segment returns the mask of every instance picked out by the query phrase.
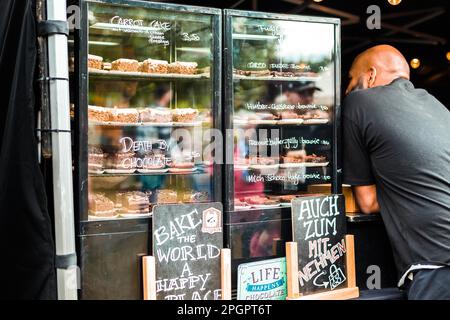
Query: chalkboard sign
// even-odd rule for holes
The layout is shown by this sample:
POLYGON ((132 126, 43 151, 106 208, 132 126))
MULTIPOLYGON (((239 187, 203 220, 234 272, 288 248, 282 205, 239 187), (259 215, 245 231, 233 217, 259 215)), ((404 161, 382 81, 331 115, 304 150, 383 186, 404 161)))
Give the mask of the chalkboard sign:
POLYGON ((292 201, 292 209, 293 241, 297 242, 298 250, 298 274, 299 290, 300 294, 305 295, 327 291, 331 291, 346 287, 347 276, 346 275, 346 245, 345 240, 346 228, 345 204, 343 195, 332 195, 328 196, 319 196, 298 198, 292 201))
POLYGON ((220 254, 223 247, 222 214, 222 205, 218 203, 210 203, 208 204, 200 204, 166 205, 156 206, 153 211, 153 254, 155 258, 156 278, 156 299, 161 300, 221 300, 221 259, 220 254))
POLYGON ((238 266, 238 289, 237 300, 285 300, 287 295, 286 270, 286 258, 278 258, 242 264, 238 266))

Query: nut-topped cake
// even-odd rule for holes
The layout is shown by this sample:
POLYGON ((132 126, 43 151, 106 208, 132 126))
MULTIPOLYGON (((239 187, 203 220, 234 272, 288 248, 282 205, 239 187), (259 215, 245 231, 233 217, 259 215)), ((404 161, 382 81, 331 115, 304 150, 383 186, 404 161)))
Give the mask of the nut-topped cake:
POLYGON ((147 59, 140 64, 139 71, 145 73, 151 73, 164 74, 168 73, 168 62, 163 60, 147 59))
POLYGON ((167 123, 172 122, 173 117, 171 112, 170 109, 162 109, 147 108, 139 110, 140 117, 140 121, 146 123, 144 122, 155 123, 167 123))
POLYGON ((179 61, 171 63, 168 66, 168 72, 170 73, 179 74, 183 74, 192 75, 197 73, 198 64, 195 62, 184 62, 179 61))
POLYGON ((196 121, 198 116, 198 111, 195 109, 189 108, 185 108, 183 109, 176 109, 172 111, 173 119, 173 121, 177 122, 181 122, 185 123, 190 122, 194 122, 196 121))
POLYGON ((88 119, 92 121, 104 122, 108 122, 112 120, 112 111, 110 108, 106 108, 97 106, 88 106, 88 119))
POLYGON ((90 69, 94 69, 101 70, 103 66, 103 57, 90 54, 88 56, 88 68, 90 69))
POLYGON ((137 109, 131 108, 115 108, 113 109, 112 110, 112 122, 127 123, 138 123, 139 121, 139 113, 137 109))
POLYGON ((113 71, 132 72, 138 72, 139 70, 139 61, 131 59, 123 59, 123 58, 112 62, 111 66, 111 70, 113 71))

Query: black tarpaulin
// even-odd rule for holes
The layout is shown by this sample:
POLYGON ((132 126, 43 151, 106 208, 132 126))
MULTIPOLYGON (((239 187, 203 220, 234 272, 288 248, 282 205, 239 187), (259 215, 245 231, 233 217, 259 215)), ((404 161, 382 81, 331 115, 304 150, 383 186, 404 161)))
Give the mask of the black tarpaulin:
POLYGON ((37 143, 35 135, 34 102, 33 88, 36 54, 36 35, 34 14, 31 0, 0 0, 0 74, 2 81, 0 88, 0 257, 0 299, 56 299, 56 283, 54 263, 54 248, 50 218, 48 212, 43 178, 38 164, 37 143))

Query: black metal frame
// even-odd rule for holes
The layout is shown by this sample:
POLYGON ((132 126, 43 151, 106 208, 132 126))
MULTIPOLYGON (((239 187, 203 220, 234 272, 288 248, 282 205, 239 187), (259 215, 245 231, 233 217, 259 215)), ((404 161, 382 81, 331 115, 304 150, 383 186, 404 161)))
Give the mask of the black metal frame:
MULTIPOLYGON (((340 70, 341 64, 340 29, 340 19, 333 18, 294 15, 284 14, 247 11, 224 9, 224 42, 223 46, 224 50, 224 105, 228 107, 225 109, 223 122, 225 131, 227 129, 227 137, 226 142, 233 142, 232 132, 233 126, 232 118, 233 114, 234 95, 233 90, 233 60, 232 17, 241 17, 304 22, 325 23, 335 25, 335 46, 334 50, 335 56, 335 96, 334 107, 332 157, 332 192, 339 195, 342 191, 341 178, 341 174, 340 145, 340 123, 341 105, 340 91, 341 83, 340 70)), ((231 222, 230 215, 234 215, 234 168, 233 164, 227 162, 224 166, 225 185, 224 190, 225 212, 229 213, 227 220, 231 222)), ((229 157, 233 155, 233 143, 227 143, 225 146, 225 155, 229 157)), ((270 209, 270 211, 279 211, 281 216, 285 216, 290 213, 290 208, 275 209, 270 209)))
MULTIPOLYGON (((234 155, 233 124, 234 101, 233 78, 233 54, 232 21, 233 17, 242 17, 307 22, 334 24, 335 45, 334 49, 335 67, 335 92, 334 111, 332 127, 332 164, 330 168, 332 173, 332 192, 339 195, 342 191, 341 178, 340 137, 341 128, 340 121, 341 108, 340 89, 341 85, 340 70, 341 64, 340 33, 340 19, 332 18, 316 17, 234 10, 224 10, 224 45, 224 71, 223 75, 224 83, 224 103, 226 107, 223 120, 226 136, 225 155, 232 160, 234 155)), ((258 228, 260 220, 255 220, 252 216, 262 215, 265 221, 273 223, 280 223, 281 228, 280 235, 285 241, 290 241, 292 237, 291 208, 286 208, 234 211, 234 165, 229 161, 224 166, 224 183, 225 233, 225 245, 232 248, 233 227, 258 228)), ((232 286, 235 287, 237 279, 237 266, 241 263, 263 260, 270 257, 265 256, 257 258, 232 258, 232 286)), ((276 249, 271 257, 283 256, 285 255, 284 242, 275 244, 276 249)))
MULTIPOLYGON (((88 209, 88 118, 89 78, 87 61, 89 36, 88 3, 98 3, 142 8, 183 13, 184 12, 203 14, 212 16, 212 39, 214 63, 212 67, 213 73, 212 85, 213 89, 212 96, 213 127, 222 131, 222 104, 221 95, 222 77, 221 73, 222 65, 222 11, 218 9, 169 4, 127 0, 78 0, 81 16, 80 29, 74 30, 75 68, 73 76, 73 89, 76 109, 74 121, 74 141, 73 148, 75 169, 74 174, 74 186, 76 233, 77 237, 76 242, 82 278, 82 289, 84 285, 84 268, 95 263, 95 257, 85 254, 85 247, 87 243, 93 243, 94 239, 97 246, 103 246, 102 238, 106 235, 116 239, 125 235, 135 235, 134 245, 143 248, 147 248, 148 252, 141 252, 148 255, 151 251, 151 236, 142 237, 144 232, 151 233, 152 223, 152 218, 143 218, 119 220, 97 221, 87 221, 88 209)), ((214 164, 213 186, 214 190, 213 202, 222 202, 222 169, 221 164, 214 164)), ((134 277, 139 278, 140 274, 138 266, 135 270, 130 270, 134 277)), ((81 290, 80 298, 92 298, 81 290)), ((130 248, 131 252, 142 249, 130 248)), ((108 246, 103 250, 112 250, 108 246)), ((138 285, 133 282, 130 287, 138 285)), ((113 278, 110 283, 114 283, 113 278)))
MULTIPOLYGON (((144 9, 166 10, 173 12, 185 12, 209 15, 213 17, 212 27, 213 41, 213 53, 214 58, 212 86, 213 86, 212 101, 212 109, 214 120, 214 128, 222 131, 222 100, 221 96, 222 80, 221 70, 222 66, 222 12, 220 9, 142 1, 134 0, 80 0, 79 3, 81 10, 81 29, 75 31, 75 88, 79 88, 79 92, 75 99, 76 110, 79 110, 75 114, 75 174, 74 184, 75 202, 75 209, 78 214, 77 222, 87 223, 88 201, 88 189, 87 185, 88 169, 87 171, 88 157, 87 143, 88 139, 88 117, 87 113, 89 82, 89 78, 87 62, 88 48, 88 4, 92 3, 109 4, 119 6, 140 7, 144 9)), ((221 164, 214 164, 213 186, 214 190, 214 195, 213 202, 222 202, 222 169, 221 164)), ((86 229, 80 227, 80 231, 86 229)))

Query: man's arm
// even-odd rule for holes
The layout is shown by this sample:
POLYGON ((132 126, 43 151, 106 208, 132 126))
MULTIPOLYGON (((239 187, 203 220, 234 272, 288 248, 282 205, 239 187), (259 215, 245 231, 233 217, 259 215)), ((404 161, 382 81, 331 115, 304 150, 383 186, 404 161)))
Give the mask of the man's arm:
POLYGON ((363 213, 368 214, 375 213, 380 211, 379 205, 377 199, 376 189, 375 185, 368 185, 366 186, 353 186, 352 188, 358 204, 360 208, 363 213))

